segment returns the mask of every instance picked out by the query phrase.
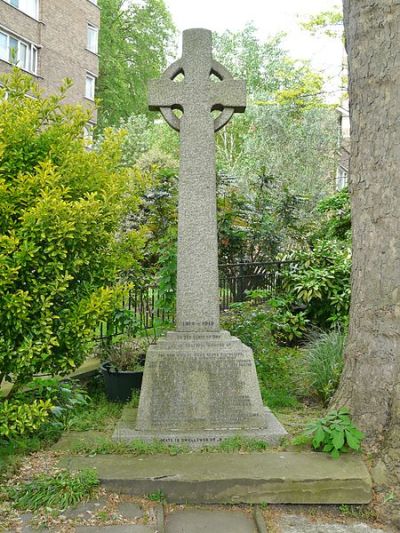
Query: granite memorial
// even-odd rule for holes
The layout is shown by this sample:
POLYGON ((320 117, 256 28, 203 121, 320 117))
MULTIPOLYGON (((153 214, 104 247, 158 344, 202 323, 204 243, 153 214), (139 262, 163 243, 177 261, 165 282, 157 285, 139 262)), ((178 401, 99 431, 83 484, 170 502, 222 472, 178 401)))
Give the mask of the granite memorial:
POLYGON ((220 330, 216 201, 215 148, 214 134, 226 124, 235 112, 244 112, 246 104, 245 81, 234 80, 229 72, 212 57, 212 33, 204 29, 190 29, 183 32, 183 46, 182 57, 171 65, 159 80, 152 80, 149 85, 149 109, 160 112, 169 125, 180 133, 180 157, 178 223, 178 251, 176 331, 169 332, 148 349, 136 422, 121 421, 113 437, 119 440, 130 440, 136 438, 147 440, 157 439, 173 443, 185 443, 195 447, 214 443, 236 434, 277 442, 286 432, 269 410, 263 406, 251 349, 225 331, 220 330), (180 119, 174 112, 177 108, 183 112, 180 119), (211 113, 216 110, 221 112, 216 119, 211 113))

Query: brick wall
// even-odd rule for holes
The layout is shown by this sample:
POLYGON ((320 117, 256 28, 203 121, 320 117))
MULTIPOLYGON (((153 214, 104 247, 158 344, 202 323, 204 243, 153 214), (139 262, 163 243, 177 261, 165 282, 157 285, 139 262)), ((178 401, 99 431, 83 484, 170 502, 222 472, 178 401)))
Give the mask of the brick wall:
MULTIPOLYGON (((95 114, 93 102, 85 97, 85 90, 86 72, 98 76, 98 56, 87 49, 87 23, 100 27, 100 9, 89 0, 39 0, 39 22, 11 6, 3 0, 0 0, 0 26, 19 37, 39 46, 38 81, 47 94, 54 93, 66 77, 71 78, 75 84, 69 91, 65 102, 74 103, 80 103, 93 110, 95 120, 95 114)), ((0 60, 0 73, 9 70, 10 64, 0 60)))

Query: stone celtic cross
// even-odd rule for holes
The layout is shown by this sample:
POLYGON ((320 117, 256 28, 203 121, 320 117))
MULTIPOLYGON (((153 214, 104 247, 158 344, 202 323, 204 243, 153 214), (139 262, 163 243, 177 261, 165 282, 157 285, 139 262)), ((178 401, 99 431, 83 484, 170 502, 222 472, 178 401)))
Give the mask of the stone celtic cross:
POLYGON ((245 82, 234 80, 229 72, 219 63, 212 58, 212 34, 208 29, 190 29, 183 32, 183 48, 182 57, 168 68, 160 80, 152 80, 149 85, 149 110, 159 110, 169 125, 180 133, 180 172, 179 179, 177 308, 176 331, 219 331, 219 299, 216 200, 215 147, 214 132, 222 128, 230 119, 234 112, 244 112, 246 103, 245 82), (183 114, 179 119, 173 112, 178 108, 183 114), (221 114, 214 120, 212 113, 217 109, 221 114), (174 81, 181 73, 184 81, 174 81))
POLYGON ((212 45, 211 32, 203 29, 190 29, 183 32, 183 53, 181 58, 167 69, 161 79, 150 83, 149 90, 150 109, 160 111, 170 126, 180 132, 180 160, 178 226, 177 318, 176 331, 169 331, 147 350, 137 417, 123 417, 113 433, 116 440, 128 441, 138 438, 149 442, 155 439, 170 443, 184 443, 194 448, 217 443, 224 439, 238 434, 277 443, 286 433, 274 416, 263 405, 252 350, 228 332, 219 329, 219 299, 216 200, 215 149, 214 132, 225 125, 235 112, 243 112, 245 108, 245 82, 233 80, 229 72, 212 58, 212 45), (180 119, 173 112, 179 108, 183 113, 180 119), (221 112, 215 120, 212 113, 215 109, 221 112))

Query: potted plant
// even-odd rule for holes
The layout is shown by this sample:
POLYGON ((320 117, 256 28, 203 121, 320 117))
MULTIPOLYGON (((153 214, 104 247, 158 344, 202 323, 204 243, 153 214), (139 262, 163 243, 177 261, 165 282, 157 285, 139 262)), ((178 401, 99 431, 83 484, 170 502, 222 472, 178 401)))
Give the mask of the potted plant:
POLYGON ((119 402, 126 402, 131 398, 132 390, 140 390, 142 381, 145 356, 149 341, 141 338, 135 338, 122 341, 103 348, 104 357, 106 361, 102 363, 100 369, 104 378, 106 393, 109 400, 119 402))

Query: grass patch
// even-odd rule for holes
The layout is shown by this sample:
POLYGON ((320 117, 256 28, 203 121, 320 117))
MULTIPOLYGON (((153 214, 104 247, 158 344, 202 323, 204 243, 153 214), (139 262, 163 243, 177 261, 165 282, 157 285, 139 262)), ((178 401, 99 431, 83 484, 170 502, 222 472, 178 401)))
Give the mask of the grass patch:
POLYGON ((71 473, 65 470, 59 472, 53 476, 41 475, 29 482, 17 484, 15 487, 9 487, 5 488, 6 495, 16 509, 36 511, 41 508, 64 509, 70 506, 74 506, 82 500, 89 498, 99 483, 95 470, 88 469, 75 473, 71 473))
POLYGON ((75 415, 71 416, 68 422, 66 429, 73 431, 84 431, 100 429, 107 431, 112 429, 121 415, 123 404, 110 402, 106 397, 104 393, 98 393, 87 406, 78 410, 75 415))
POLYGON ((216 452, 231 453, 240 451, 241 452, 261 452, 266 450, 269 448, 269 444, 264 441, 247 437, 239 436, 233 436, 224 440, 216 446, 206 446, 199 451, 206 452, 216 452))

